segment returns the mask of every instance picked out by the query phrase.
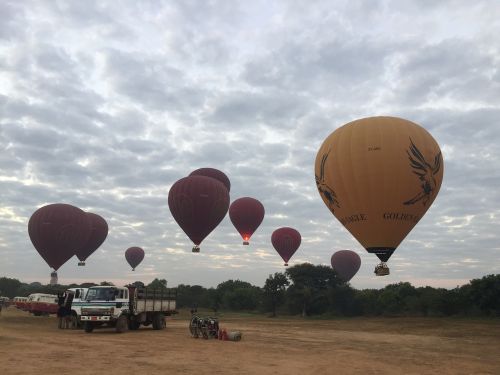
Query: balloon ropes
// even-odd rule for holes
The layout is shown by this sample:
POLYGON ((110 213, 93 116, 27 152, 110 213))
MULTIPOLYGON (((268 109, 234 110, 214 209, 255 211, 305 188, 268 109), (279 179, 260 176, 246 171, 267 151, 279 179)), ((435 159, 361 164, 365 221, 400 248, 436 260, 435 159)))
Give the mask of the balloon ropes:
POLYGON ((126 260, 132 268, 132 271, 135 271, 135 268, 141 263, 144 258, 145 253, 143 249, 139 247, 129 247, 125 252, 125 256, 126 260))
POLYGON ((443 178, 443 160, 439 146, 432 136, 420 126, 410 121, 394 117, 370 117, 351 122, 337 129, 326 138, 318 152, 315 164, 316 185, 324 202, 333 214, 367 251, 376 255, 383 262, 375 268, 375 273, 380 276, 390 274, 386 263, 397 247, 423 216, 436 198, 443 178))
POLYGON ((249 197, 243 197, 234 201, 229 208, 229 216, 231 221, 243 239, 243 245, 249 245, 250 238, 262 222, 265 214, 265 209, 261 202, 256 199, 249 197))
MULTIPOLYGON (((79 208, 68 204, 57 203, 44 206, 36 210, 30 218, 28 225, 28 231, 32 244, 46 263, 56 271, 75 254, 75 251, 85 245, 91 233, 91 222, 87 214, 79 208)), ((55 271, 50 276, 56 276, 55 271)))
POLYGON ((200 175, 192 175, 183 178, 174 183, 169 192, 168 199, 169 208, 174 219, 191 240, 195 244, 191 251, 196 252, 200 251, 199 245, 218 225, 223 219, 228 211, 230 198, 229 197, 229 192, 225 184, 218 179, 200 175))
POLYGON ((288 262, 293 255, 297 250, 301 243, 301 237, 300 233, 296 230, 292 228, 288 227, 283 227, 276 230, 272 233, 271 240, 273 246, 284 261, 286 266, 288 266, 288 262))
POLYGON ((357 273, 361 265, 361 260, 359 256, 356 252, 349 250, 341 250, 334 253, 331 258, 331 265, 332 267, 339 277, 339 278, 345 282, 349 282, 357 273))
POLYGON ((85 266, 85 260, 94 252, 100 247, 105 240, 108 234, 108 227, 107 223, 104 218, 96 214, 87 212, 87 215, 91 223, 91 232, 84 246, 76 250, 76 255, 79 260, 78 266, 85 266))

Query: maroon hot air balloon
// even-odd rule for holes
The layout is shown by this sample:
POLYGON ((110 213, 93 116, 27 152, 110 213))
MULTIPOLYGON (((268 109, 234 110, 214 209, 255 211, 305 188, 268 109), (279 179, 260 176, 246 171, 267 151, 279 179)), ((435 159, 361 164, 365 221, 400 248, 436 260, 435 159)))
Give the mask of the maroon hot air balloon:
POLYGON ((84 246, 76 250, 76 255, 80 261, 78 264, 80 266, 85 266, 85 260, 95 251, 99 248, 106 238, 108 233, 108 226, 106 221, 100 216, 96 214, 87 212, 86 214, 91 222, 91 232, 84 246))
POLYGON ((82 247, 86 242, 91 232, 91 223, 88 217, 84 211, 74 206, 67 204, 58 203, 48 205, 40 208, 33 213, 29 221, 28 226, 29 236, 35 248, 46 262, 51 267, 56 271, 68 260, 74 255, 76 250, 82 247))
POLYGON ((359 256, 356 252, 349 250, 341 250, 334 253, 331 258, 331 263, 332 267, 336 272, 339 277, 345 282, 349 282, 352 278, 358 271, 361 264, 361 260, 359 256))
POLYGON ((224 185, 227 189, 229 193, 230 191, 231 184, 229 179, 226 174, 219 170, 214 168, 201 168, 191 172, 189 176, 204 176, 213 178, 219 181, 224 184, 224 185))
POLYGON ((143 249, 139 247, 129 247, 125 252, 125 257, 130 266, 132 267, 132 271, 135 271, 135 267, 136 267, 141 263, 143 259, 145 254, 143 249))
POLYGON ((242 245, 249 245, 249 239, 262 222, 264 217, 265 212, 264 207, 261 202, 256 199, 249 197, 244 197, 236 200, 230 205, 229 212, 229 216, 231 221, 240 234, 244 241, 242 245))
POLYGON ((288 227, 283 227, 274 231, 271 238, 271 241, 274 247, 283 259, 285 263, 284 265, 288 267, 288 262, 292 256, 296 251, 299 247, 301 243, 301 237, 300 233, 296 230, 292 228, 288 227))
POLYGON ((219 181, 213 178, 202 176, 189 176, 179 180, 171 187, 168 197, 168 204, 172 215, 178 224, 188 236, 195 245, 192 250, 194 252, 199 252, 199 245, 217 226, 221 222, 228 211, 229 201, 229 193, 226 187, 219 181))

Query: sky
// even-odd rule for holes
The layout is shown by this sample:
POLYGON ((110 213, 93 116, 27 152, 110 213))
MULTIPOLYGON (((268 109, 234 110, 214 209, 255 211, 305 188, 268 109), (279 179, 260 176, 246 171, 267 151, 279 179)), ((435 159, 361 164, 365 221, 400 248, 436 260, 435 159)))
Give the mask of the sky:
POLYGON ((88 259, 86 267, 79 267, 75 256, 58 270, 60 283, 113 281, 117 286, 138 280, 148 283, 155 278, 167 279, 169 286, 183 284, 213 287, 224 281, 239 279, 262 287, 268 275, 286 270, 270 241, 273 230, 286 225, 298 229, 303 241, 289 265, 305 262, 327 265, 336 250, 351 249, 359 254, 363 264, 351 283, 354 288, 380 288, 392 283, 409 282, 414 285, 452 288, 500 270, 500 4, 488 1, 191 1, 0 1, 0 208, 0 276, 48 283, 51 270, 31 244, 26 227, 34 210, 49 203, 68 203, 106 218, 110 231, 104 244, 88 259), (390 259, 391 275, 377 278, 372 271, 379 259, 365 250, 327 209, 316 189, 313 164, 322 141, 337 128, 355 119, 380 115, 397 116, 416 122, 429 131, 441 147, 445 166, 442 188, 432 206, 390 259), (267 216, 246 247, 228 217, 202 242, 200 254, 191 253, 191 242, 172 217, 167 202, 170 186, 201 166, 221 169, 231 180, 231 201, 247 195, 263 202, 267 216), (134 272, 125 261, 124 252, 130 246, 141 246, 147 255, 134 272))

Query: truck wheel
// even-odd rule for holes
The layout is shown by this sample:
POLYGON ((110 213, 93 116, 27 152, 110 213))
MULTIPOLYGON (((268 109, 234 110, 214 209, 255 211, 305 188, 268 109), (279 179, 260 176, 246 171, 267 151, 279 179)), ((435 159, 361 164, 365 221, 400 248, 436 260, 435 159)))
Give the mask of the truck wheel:
POLYGON ((122 315, 117 319, 116 326, 115 328, 117 333, 122 333, 128 330, 128 320, 126 316, 122 315))
POLYGON ((84 330, 86 333, 90 333, 92 332, 94 328, 93 324, 89 322, 85 322, 84 325, 84 330))
POLYGON ((157 313, 153 315, 152 323, 153 327, 153 329, 158 330, 165 328, 165 319, 164 315, 160 313, 157 313))

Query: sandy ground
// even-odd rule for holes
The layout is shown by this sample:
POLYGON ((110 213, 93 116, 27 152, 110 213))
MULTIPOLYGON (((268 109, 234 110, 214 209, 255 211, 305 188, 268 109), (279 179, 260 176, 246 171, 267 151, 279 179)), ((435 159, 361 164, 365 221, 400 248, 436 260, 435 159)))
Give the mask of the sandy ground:
POLYGON ((77 330, 58 330, 56 317, 35 317, 11 307, 3 310, 0 319, 0 375, 19 374, 208 374, 316 374, 500 374, 500 320, 481 320, 414 318, 363 318, 324 320, 304 320, 300 318, 267 318, 263 316, 220 314, 221 327, 226 327, 228 331, 242 331, 243 339, 238 342, 196 339, 190 337, 188 330, 189 315, 185 313, 169 319, 165 330, 155 331, 148 327, 120 334, 108 329, 97 330, 90 334, 77 330))

